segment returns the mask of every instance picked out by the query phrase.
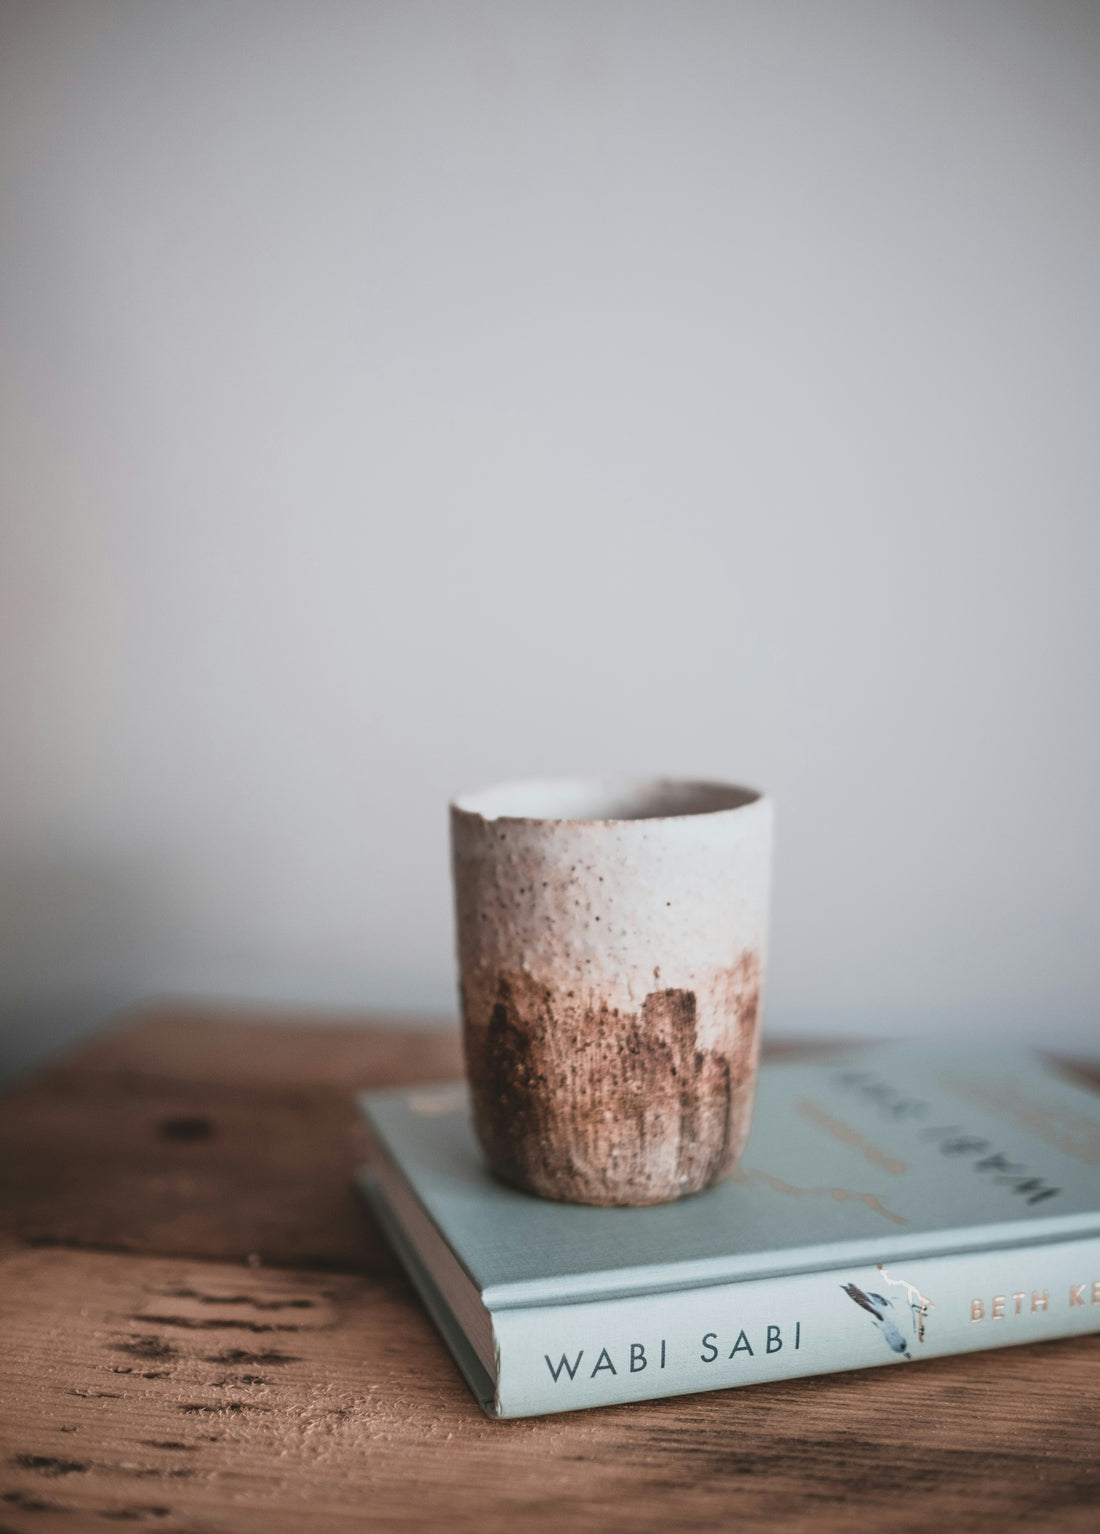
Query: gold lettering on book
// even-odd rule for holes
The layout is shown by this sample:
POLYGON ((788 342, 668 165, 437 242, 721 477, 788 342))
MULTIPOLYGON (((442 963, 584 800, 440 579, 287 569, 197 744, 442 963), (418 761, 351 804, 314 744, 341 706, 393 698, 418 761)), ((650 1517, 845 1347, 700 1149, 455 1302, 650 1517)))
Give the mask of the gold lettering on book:
POLYGON ((886 1208, 875 1194, 827 1186, 803 1188, 792 1185, 777 1177, 755 1168, 739 1168, 733 1175, 733 1180, 748 1185, 762 1185, 782 1194, 803 1197, 829 1197, 839 1202, 853 1200, 861 1202, 876 1213, 897 1224, 908 1224, 908 1219, 886 1208))
MULTIPOLYGON (((988 1318, 994 1320, 1006 1319, 1007 1295, 995 1295, 989 1300, 977 1297, 971 1301, 970 1318, 972 1322, 979 1322, 988 1318)), ((1050 1312, 1049 1289, 1030 1291, 1030 1314, 1036 1314, 1050 1312)), ((1084 1305, 1085 1284, 1070 1285, 1068 1296, 1068 1308, 1084 1305)), ((1024 1314, 1024 1303, 1029 1294, 1022 1291, 1011 1295, 1015 1316, 1020 1317, 1024 1314)))
POLYGON ((809 1099, 801 1099, 797 1104, 797 1111, 830 1135, 857 1150, 870 1162, 881 1169, 894 1174, 906 1172, 907 1167, 905 1162, 883 1151, 866 1140, 864 1136, 840 1119, 827 1112, 809 1099))
POLYGON ((1091 1304, 1100 1304, 1100 1279, 1093 1282, 1091 1289, 1091 1304))
POLYGON ((1013 1122, 1064 1153, 1091 1166, 1100 1165, 1100 1122, 1065 1104, 1042 1101, 1011 1076, 984 1078, 961 1071, 950 1070, 938 1073, 940 1087, 953 1095, 977 1104, 999 1117, 1013 1122))
POLYGON ((406 1098, 406 1104, 413 1113, 423 1117, 437 1117, 446 1116, 460 1111, 465 1105, 466 1100, 464 1089, 457 1085, 450 1085, 439 1088, 423 1090, 409 1094, 406 1098))

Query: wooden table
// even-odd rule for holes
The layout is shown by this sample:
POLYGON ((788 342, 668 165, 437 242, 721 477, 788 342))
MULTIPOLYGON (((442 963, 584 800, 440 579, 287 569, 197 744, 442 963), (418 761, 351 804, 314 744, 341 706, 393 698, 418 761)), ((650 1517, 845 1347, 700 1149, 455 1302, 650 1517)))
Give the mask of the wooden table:
POLYGON ((1100 1530, 1100 1337, 525 1421, 491 1423, 480 1414, 416 1299, 347 1188, 358 1154, 350 1089, 453 1077, 461 1064, 453 1031, 318 1026, 161 1009, 98 1038, 0 1103, 0 1534, 107 1529, 115 1522, 197 1534, 305 1534, 357 1530, 875 1530, 1100 1530))

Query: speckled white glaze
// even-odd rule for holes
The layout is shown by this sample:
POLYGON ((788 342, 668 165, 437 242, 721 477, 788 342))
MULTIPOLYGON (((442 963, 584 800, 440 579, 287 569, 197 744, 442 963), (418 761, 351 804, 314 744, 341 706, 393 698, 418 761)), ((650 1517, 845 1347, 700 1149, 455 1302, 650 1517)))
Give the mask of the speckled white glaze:
POLYGON ((660 1202, 706 1186, 731 1172, 747 1135, 755 1073, 771 869, 772 809, 764 795, 727 785, 612 779, 515 784, 460 797, 452 807, 453 857, 466 1048, 478 1132, 490 1163, 501 1177, 546 1197, 602 1204, 660 1202))

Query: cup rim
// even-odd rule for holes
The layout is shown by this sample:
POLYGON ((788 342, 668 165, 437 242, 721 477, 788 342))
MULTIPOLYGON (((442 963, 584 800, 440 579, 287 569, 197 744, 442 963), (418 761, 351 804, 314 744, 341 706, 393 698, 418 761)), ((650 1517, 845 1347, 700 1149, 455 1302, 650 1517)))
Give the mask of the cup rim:
POLYGON ((455 795, 450 803, 451 813, 489 822, 579 826, 617 826, 660 823, 732 814, 768 802, 764 791, 719 780, 657 776, 607 775, 589 777, 571 776, 509 780, 455 795), (572 806, 574 812, 530 812, 524 799, 532 808, 539 795, 556 802, 566 811, 572 806), (626 813, 575 813, 588 795, 595 808, 610 808, 621 802, 626 813), (655 808, 642 808, 649 801, 655 808))

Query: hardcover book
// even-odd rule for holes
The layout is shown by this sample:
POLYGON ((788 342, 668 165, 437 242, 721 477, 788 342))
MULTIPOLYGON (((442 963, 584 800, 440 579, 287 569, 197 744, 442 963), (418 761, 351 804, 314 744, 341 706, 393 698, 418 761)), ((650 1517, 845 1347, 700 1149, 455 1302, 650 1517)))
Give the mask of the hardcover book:
POLYGON ((484 1169, 463 1084, 360 1095, 360 1105, 380 1152, 358 1180, 480 1404, 493 1417, 518 1417, 892 1363, 1100 1330, 1100 1097, 1021 1050, 962 1051, 884 1044, 806 1062, 766 1063, 760 1072, 753 1131, 734 1180, 679 1202, 646 1208, 597 1208, 547 1202, 500 1184, 484 1169))

